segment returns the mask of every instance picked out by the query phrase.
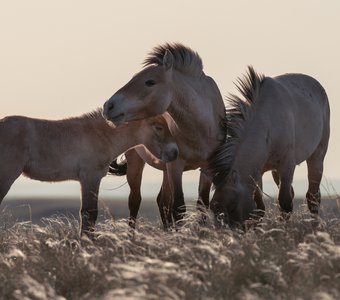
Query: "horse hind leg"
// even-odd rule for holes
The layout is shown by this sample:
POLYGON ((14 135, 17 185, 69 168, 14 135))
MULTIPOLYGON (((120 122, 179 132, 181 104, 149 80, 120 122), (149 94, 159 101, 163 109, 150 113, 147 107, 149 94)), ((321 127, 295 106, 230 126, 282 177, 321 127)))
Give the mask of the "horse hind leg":
POLYGON ((308 207, 312 215, 316 216, 318 213, 321 201, 320 184, 322 178, 323 170, 323 164, 324 158, 326 151, 322 149, 318 149, 307 159, 308 179, 308 190, 306 196, 308 207))
POLYGON ((264 217, 265 213, 265 205, 263 199, 263 191, 262 193, 263 187, 262 178, 261 178, 256 187, 254 195, 254 200, 256 204, 257 210, 256 215, 255 217, 260 219, 264 217))

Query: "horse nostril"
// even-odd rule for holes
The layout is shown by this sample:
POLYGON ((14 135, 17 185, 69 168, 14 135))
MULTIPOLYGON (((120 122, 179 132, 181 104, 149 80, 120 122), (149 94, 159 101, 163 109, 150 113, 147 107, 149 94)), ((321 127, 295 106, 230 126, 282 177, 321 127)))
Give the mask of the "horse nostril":
POLYGON ((168 155, 168 160, 171 161, 176 160, 178 157, 179 153, 178 149, 174 149, 170 151, 168 155))
POLYGON ((170 150, 167 146, 167 148, 162 154, 162 155, 161 159, 166 162, 170 162, 177 159, 179 154, 179 151, 177 147, 175 148, 171 147, 170 150))
POLYGON ((107 108, 108 111, 111 111, 114 107, 114 106, 113 102, 109 102, 107 108))
POLYGON ((178 149, 174 149, 172 155, 173 155, 173 159, 177 159, 178 155, 179 155, 179 153, 178 149))
POLYGON ((110 111, 113 110, 114 106, 113 102, 109 100, 108 100, 104 103, 103 108, 103 109, 102 113, 104 117, 104 118, 108 118, 109 116, 110 111))

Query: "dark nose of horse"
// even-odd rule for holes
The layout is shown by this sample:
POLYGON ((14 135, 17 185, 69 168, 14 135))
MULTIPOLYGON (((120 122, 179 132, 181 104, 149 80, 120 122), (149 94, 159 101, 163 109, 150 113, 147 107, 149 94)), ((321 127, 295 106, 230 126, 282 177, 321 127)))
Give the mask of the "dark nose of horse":
POLYGON ((114 105, 113 101, 108 100, 104 103, 103 112, 103 116, 106 118, 110 117, 109 116, 110 111, 112 111, 114 107, 114 105))
POLYGON ((173 150, 171 156, 171 160, 174 160, 178 158, 179 152, 178 148, 174 149, 173 150))
POLYGON ((114 105, 112 101, 109 101, 107 109, 109 110, 107 111, 111 111, 114 107, 114 105))
POLYGON ((179 153, 178 146, 174 147, 171 145, 172 147, 167 149, 164 152, 162 156, 162 160, 166 162, 170 162, 178 158, 179 153))

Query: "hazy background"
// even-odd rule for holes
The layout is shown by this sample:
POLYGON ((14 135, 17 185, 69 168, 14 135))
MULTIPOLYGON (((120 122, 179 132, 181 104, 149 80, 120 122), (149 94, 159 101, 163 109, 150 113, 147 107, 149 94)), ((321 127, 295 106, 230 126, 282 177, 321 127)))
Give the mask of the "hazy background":
MULTIPOLYGON (((250 63, 259 72, 271 76, 289 72, 297 72, 309 74, 319 80, 326 90, 330 99, 332 130, 329 148, 325 163, 324 182, 327 192, 340 191, 339 179, 340 121, 338 116, 340 112, 340 61, 340 1, 300 1, 201 1, 126 1, 30 1, 0 1, 0 117, 16 114, 55 119, 82 114, 102 105, 113 93, 141 69, 141 64, 147 54, 154 46, 166 42, 181 42, 197 51, 203 59, 205 73, 215 78, 223 96, 236 91, 233 83, 237 77, 243 74, 250 63)), ((44 184, 26 179, 20 178, 13 186, 7 197, 46 196, 79 196, 79 187, 77 183, 44 184)), ((110 177, 104 180, 100 190, 101 196, 127 196, 127 186, 119 187, 126 179, 110 177)), ((160 172, 147 168, 142 192, 148 196, 156 195, 161 182, 160 172)), ((190 197, 196 197, 197 171, 185 173, 184 182, 185 193, 190 197)), ((305 193, 306 179, 306 169, 304 164, 297 168, 295 186, 298 195, 305 193)), ((264 185, 266 192, 275 193, 270 183, 264 185)))

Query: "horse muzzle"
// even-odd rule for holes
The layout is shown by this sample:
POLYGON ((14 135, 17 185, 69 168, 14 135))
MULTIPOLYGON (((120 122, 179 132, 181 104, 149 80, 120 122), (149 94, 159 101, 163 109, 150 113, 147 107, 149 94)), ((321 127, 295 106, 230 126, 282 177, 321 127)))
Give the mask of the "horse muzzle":
POLYGON ((161 160, 165 162, 170 162, 177 159, 179 154, 179 150, 176 144, 174 143, 167 145, 166 149, 163 152, 161 156, 161 160))
POLYGON ((125 117, 125 113, 120 112, 118 109, 114 109, 116 108, 113 100, 111 98, 104 103, 103 108, 102 114, 104 118, 110 121, 116 125, 120 125, 120 124, 124 123, 125 117))

